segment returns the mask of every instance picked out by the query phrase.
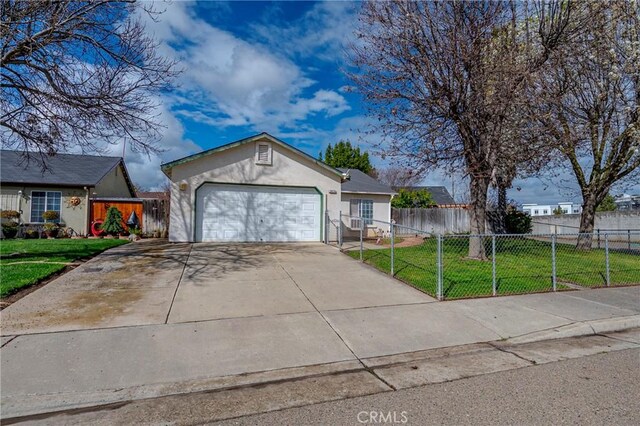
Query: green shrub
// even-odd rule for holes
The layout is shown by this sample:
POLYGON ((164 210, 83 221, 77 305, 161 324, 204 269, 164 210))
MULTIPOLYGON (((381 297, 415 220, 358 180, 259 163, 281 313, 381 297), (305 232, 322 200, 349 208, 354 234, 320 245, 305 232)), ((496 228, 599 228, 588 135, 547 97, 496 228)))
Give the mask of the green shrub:
POLYGON ((510 209, 507 213, 505 217, 505 221, 506 229, 507 233, 512 234, 526 234, 531 232, 532 228, 532 220, 531 216, 527 213, 513 209, 510 209))

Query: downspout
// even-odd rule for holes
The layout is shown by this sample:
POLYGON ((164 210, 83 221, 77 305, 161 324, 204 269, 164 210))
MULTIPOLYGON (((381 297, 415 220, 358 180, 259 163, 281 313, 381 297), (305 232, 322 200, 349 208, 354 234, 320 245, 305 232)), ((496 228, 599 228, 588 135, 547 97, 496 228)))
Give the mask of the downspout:
POLYGON ((396 194, 392 194, 390 199, 389 206, 389 224, 390 222, 389 232, 391 231, 392 215, 392 201, 396 194))
POLYGON ((329 194, 325 193, 325 205, 324 230, 324 243, 327 244, 329 243, 329 235, 328 224, 329 220, 328 201, 328 195, 329 194))
POLYGON ((90 216, 91 212, 90 199, 90 187, 84 187, 84 188, 86 192, 85 200, 86 210, 87 210, 85 216, 85 227, 84 225, 86 235, 89 236, 90 232, 90 216))

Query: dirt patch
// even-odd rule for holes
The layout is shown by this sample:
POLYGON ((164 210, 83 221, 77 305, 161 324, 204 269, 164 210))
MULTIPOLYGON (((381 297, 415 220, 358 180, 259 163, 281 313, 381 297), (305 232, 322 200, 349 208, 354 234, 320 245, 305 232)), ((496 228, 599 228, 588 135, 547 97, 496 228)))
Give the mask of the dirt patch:
MULTIPOLYGON (((403 236, 402 241, 394 244, 394 248, 409 247, 419 245, 424 243, 424 237, 418 236, 403 236)), ((383 244, 378 245, 382 247, 390 248, 390 243, 383 244)))
POLYGON ((143 298, 143 291, 139 289, 128 289, 126 290, 112 290, 107 292, 97 291, 84 291, 75 295, 68 301, 54 310, 47 310, 38 312, 36 316, 40 319, 44 317, 49 325, 56 324, 75 324, 87 326, 96 326, 102 324, 110 319, 122 314, 131 306, 143 298))

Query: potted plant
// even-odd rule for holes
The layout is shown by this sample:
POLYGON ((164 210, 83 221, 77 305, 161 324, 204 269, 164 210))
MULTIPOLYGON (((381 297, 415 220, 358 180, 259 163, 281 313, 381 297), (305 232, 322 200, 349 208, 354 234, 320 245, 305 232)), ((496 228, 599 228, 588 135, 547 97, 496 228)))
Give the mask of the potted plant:
POLYGON ((53 222, 57 221, 60 217, 60 215, 57 211, 51 210, 47 210, 42 214, 42 218, 47 222, 53 222))
POLYGON ((105 219, 101 226, 101 230, 109 236, 113 238, 124 232, 124 228, 122 223, 123 219, 122 214, 117 208, 112 206, 107 210, 105 219))
POLYGON ((50 222, 48 222, 43 225, 44 232, 47 237, 51 239, 56 238, 56 237, 58 233, 58 228, 57 224, 50 222))
POLYGON ((25 233, 25 237, 29 239, 38 239, 39 237, 39 232, 35 229, 30 229, 27 229, 25 233))
POLYGON ((17 235, 19 225, 18 220, 20 216, 20 212, 13 210, 2 210, 0 213, 0 217, 2 220, 2 233, 5 238, 13 238, 17 235))

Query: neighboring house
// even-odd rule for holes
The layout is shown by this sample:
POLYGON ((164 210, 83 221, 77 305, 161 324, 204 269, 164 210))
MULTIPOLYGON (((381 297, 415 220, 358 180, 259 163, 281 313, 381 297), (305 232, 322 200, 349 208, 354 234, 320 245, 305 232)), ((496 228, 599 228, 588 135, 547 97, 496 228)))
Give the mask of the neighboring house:
POLYGON ((456 203, 454 199, 450 194, 446 187, 442 186, 412 186, 408 187, 399 187, 393 188, 397 191, 403 189, 413 191, 427 190, 431 195, 431 196, 437 207, 442 208, 461 207, 461 205, 456 203))
POLYGON ((632 195, 627 194, 623 194, 616 197, 615 200, 616 207, 618 211, 629 211, 640 210, 640 194, 632 195))
POLYGON ((25 224, 43 224, 42 214, 48 210, 58 211, 60 218, 59 223, 81 234, 87 233, 90 225, 90 200, 98 198, 130 198, 134 196, 134 189, 122 158, 116 157, 64 154, 58 154, 47 159, 47 169, 43 171, 40 165, 34 161, 26 162, 18 151, 1 150, 0 155, 0 210, 18 210, 21 215, 19 221, 25 224))
POLYGON ((541 216, 554 215, 554 210, 560 208, 563 214, 580 214, 582 210, 581 205, 568 202, 561 202, 557 204, 549 204, 545 205, 537 204, 522 204, 522 210, 527 213, 531 216, 541 216))
MULTIPOLYGON (((358 209, 375 219, 389 220, 389 203, 375 207, 378 194, 390 200, 391 194, 381 194, 377 191, 359 191, 357 186, 343 196, 342 182, 349 182, 345 173, 330 166, 266 133, 250 137, 164 164, 160 167, 171 181, 171 209, 169 237, 171 241, 266 242, 289 241, 323 241, 336 238, 337 232, 333 223, 337 223, 340 211, 347 215, 352 200, 360 200, 358 209)), ((354 172, 354 182, 362 177, 354 172)))
POLYGON ((342 168, 338 169, 350 178, 341 184, 341 214, 353 216, 342 221, 345 228, 344 236, 352 236, 360 231, 360 221, 354 217, 362 217, 367 236, 372 236, 380 229, 387 232, 388 227, 383 223, 374 221, 391 222, 391 198, 397 193, 388 186, 379 182, 373 178, 359 170, 353 170, 342 168))

